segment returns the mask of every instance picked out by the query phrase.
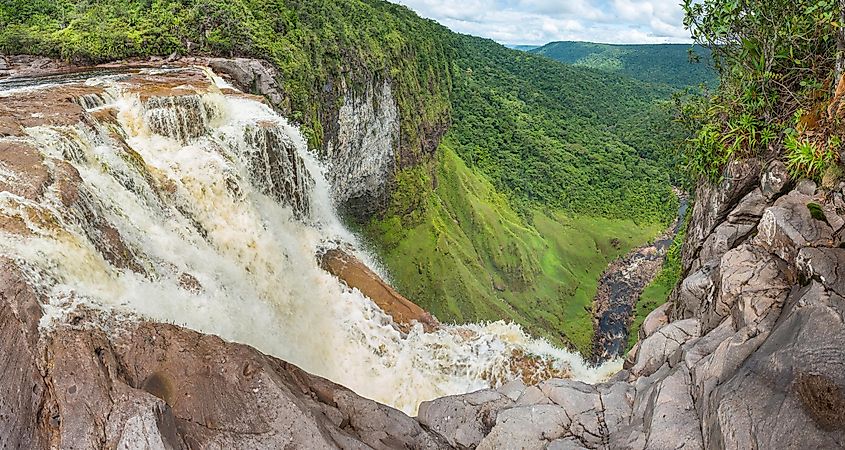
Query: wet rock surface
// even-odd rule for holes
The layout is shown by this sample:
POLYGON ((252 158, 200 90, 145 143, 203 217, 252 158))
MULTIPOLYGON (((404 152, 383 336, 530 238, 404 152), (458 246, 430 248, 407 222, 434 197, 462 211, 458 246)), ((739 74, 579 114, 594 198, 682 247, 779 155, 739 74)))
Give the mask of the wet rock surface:
POLYGON ((362 398, 348 390, 253 349, 171 325, 140 322, 122 329, 117 335, 103 331, 115 325, 94 311, 80 311, 73 322, 39 335, 40 299, 11 261, 2 261, 2 287, 0 309, 4 386, 0 393, 0 435, 6 448, 135 448, 139 445, 150 448, 449 448, 444 439, 398 411, 362 398))
POLYGON ((422 324, 428 332, 441 326, 436 319, 427 312, 400 294, 354 256, 340 249, 331 249, 318 256, 320 266, 329 273, 336 276, 351 288, 357 289, 377 304, 381 309, 389 314, 400 328, 407 333, 415 322, 422 324))

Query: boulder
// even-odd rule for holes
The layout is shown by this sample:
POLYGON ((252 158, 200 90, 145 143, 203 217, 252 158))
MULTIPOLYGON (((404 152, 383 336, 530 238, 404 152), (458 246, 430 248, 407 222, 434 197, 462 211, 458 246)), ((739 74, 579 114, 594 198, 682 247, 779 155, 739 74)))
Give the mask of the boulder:
POLYGON ((484 390, 473 393, 459 396, 444 397, 428 402, 424 402, 419 406, 418 420, 423 425, 445 437, 450 444, 459 448, 475 448, 494 426, 499 411, 514 406, 514 400, 498 392, 490 390, 484 390))
POLYGON ((845 249, 839 248, 802 248, 799 252, 797 258, 797 265, 803 279, 808 281, 815 280, 823 284, 825 288, 841 296, 845 296, 845 249))
POLYGON ((774 206, 766 209, 758 227, 758 235, 753 239, 756 244, 775 254, 785 261, 793 262, 800 248, 805 247, 833 246, 834 241, 833 230, 824 218, 813 217, 809 205, 813 203, 813 199, 797 191, 793 191, 789 194, 778 199, 774 206))
POLYGON ((691 380, 689 370, 683 363, 667 377, 659 382, 649 398, 648 414, 643 419, 649 432, 646 439, 645 449, 705 449, 699 425, 699 419, 691 392, 691 380))
POLYGON ((700 323, 696 318, 673 322, 662 328, 648 338, 640 342, 636 363, 630 369, 631 377, 649 376, 656 372, 678 348, 687 341, 699 336, 700 323))
POLYGON ((318 256, 320 265, 325 270, 340 279, 351 288, 357 289, 373 301, 384 311, 391 316, 399 327, 406 332, 410 330, 414 322, 420 323, 428 331, 439 328, 440 324, 427 312, 400 294, 365 265, 352 255, 340 249, 331 249, 318 256))
POLYGON ((733 322, 736 329, 746 326, 755 326, 771 313, 774 320, 779 314, 781 307, 796 279, 791 268, 784 261, 757 247, 745 244, 730 251, 721 259, 719 290, 717 299, 712 308, 704 311, 701 319, 705 333, 714 328, 729 314, 733 315, 733 322))
POLYGON ((263 96, 268 99, 270 103, 284 113, 289 113, 290 107, 286 96, 279 82, 280 76, 274 67, 266 61, 242 58, 227 59, 221 58, 213 58, 208 60, 208 65, 213 71, 226 77, 241 91, 263 96))
POLYGON ((565 410, 561 406, 548 404, 517 407, 499 413, 494 428, 479 444, 478 450, 508 450, 517 449, 526 450, 543 450, 550 442, 566 437, 571 422, 565 410))
POLYGON ((762 193, 769 202, 781 195, 789 184, 790 178, 788 171, 784 163, 779 160, 774 160, 768 165, 761 178, 761 187, 762 193))
POLYGON ((650 313, 643 322, 639 330, 639 339, 644 340, 652 335, 661 328, 668 324, 669 320, 669 311, 672 304, 667 302, 657 308, 650 313))
POLYGON ((703 311, 707 311, 715 303, 718 292, 718 284, 720 279, 721 259, 714 259, 706 262, 696 271, 681 281, 675 291, 671 318, 676 320, 701 317, 703 311))
POLYGON ((733 376, 715 390, 709 401, 712 413, 705 417, 705 442, 708 447, 729 448, 840 448, 845 440, 845 329, 842 318, 845 302, 842 297, 825 289, 821 283, 813 281, 809 286, 795 292, 788 301, 789 307, 765 341, 741 366, 733 376))

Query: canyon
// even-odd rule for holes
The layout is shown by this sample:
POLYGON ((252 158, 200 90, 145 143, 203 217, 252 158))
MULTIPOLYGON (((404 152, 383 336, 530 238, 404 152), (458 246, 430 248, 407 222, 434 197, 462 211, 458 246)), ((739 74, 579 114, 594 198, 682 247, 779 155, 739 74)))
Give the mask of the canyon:
POLYGON ((648 316, 625 363, 590 368, 579 356, 533 339, 516 326, 504 323, 444 325, 392 289, 371 256, 337 216, 335 203, 363 213, 360 205, 382 199, 397 153, 397 126, 390 85, 376 84, 339 106, 337 139, 318 158, 284 116, 283 96, 269 65, 257 60, 195 59, 134 61, 81 70, 44 59, 11 59, 11 81, 0 84, 0 367, 5 384, 0 392, 0 437, 4 448, 552 448, 833 448, 845 446, 845 324, 842 319, 845 212, 842 183, 827 189, 807 180, 792 180, 779 159, 733 161, 721 181, 699 183, 682 252, 682 278, 667 304, 648 316))

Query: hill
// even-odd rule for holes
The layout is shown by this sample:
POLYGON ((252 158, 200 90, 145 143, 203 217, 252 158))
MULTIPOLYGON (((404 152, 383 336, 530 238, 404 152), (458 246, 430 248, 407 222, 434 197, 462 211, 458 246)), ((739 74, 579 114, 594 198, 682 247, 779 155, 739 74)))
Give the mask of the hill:
POLYGON ((709 63, 711 55, 708 49, 699 45, 677 44, 647 44, 625 45, 564 41, 550 43, 530 51, 565 63, 597 69, 609 72, 627 75, 646 82, 663 83, 679 88, 704 84, 712 88, 716 86, 718 79, 715 71, 709 63), (690 57, 691 53, 701 62, 691 62, 690 57))

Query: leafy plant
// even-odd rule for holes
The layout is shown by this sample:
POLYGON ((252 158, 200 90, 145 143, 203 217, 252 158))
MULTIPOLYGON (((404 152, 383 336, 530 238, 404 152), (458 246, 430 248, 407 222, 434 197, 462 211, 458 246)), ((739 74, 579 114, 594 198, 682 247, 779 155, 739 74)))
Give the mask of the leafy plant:
POLYGON ((785 135, 796 112, 816 110, 830 95, 836 58, 836 33, 839 29, 839 4, 833 0, 684 0, 685 23, 696 42, 710 49, 722 81, 708 108, 698 113, 698 136, 689 143, 686 153, 696 166, 705 165, 698 175, 717 175, 730 159, 762 155, 779 151, 785 144, 795 171, 816 176, 818 167, 827 160, 827 153, 813 144, 785 135))
POLYGON ((833 150, 836 147, 832 141, 829 145, 820 145, 809 140, 799 138, 795 132, 789 134, 785 140, 786 158, 786 165, 791 175, 795 178, 799 178, 803 177, 816 180, 820 180, 822 176, 831 164, 836 164, 837 152, 833 150))

